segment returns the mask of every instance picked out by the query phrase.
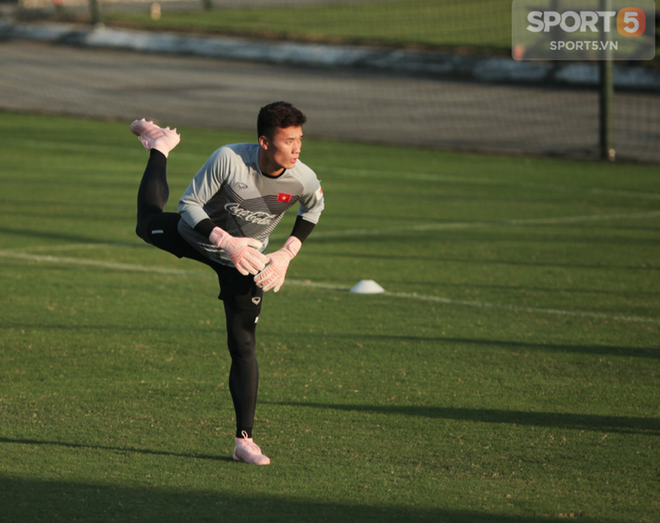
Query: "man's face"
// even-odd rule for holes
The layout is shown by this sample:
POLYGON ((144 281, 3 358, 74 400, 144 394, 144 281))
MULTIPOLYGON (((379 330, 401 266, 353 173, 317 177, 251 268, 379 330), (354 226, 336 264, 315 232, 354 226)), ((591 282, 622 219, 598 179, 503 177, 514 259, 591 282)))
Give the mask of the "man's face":
POLYGON ((271 170, 278 168, 292 169, 298 160, 301 151, 303 134, 301 126, 293 126, 285 128, 276 128, 272 140, 265 137, 260 137, 260 143, 265 153, 266 160, 271 170))

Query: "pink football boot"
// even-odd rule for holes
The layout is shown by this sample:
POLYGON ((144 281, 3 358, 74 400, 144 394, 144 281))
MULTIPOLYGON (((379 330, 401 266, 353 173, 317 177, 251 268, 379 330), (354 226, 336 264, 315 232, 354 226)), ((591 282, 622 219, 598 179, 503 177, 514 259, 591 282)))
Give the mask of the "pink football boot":
POLYGON ((168 127, 164 128, 159 127, 152 122, 144 119, 139 120, 135 120, 130 126, 131 131, 136 135, 147 150, 156 149, 168 157, 170 151, 176 147, 180 140, 180 136, 176 131, 176 129, 172 130, 168 127))
POLYGON ((270 464, 270 460, 267 456, 263 455, 260 448, 253 442, 252 438, 247 438, 247 434, 244 430, 242 433, 243 438, 235 438, 235 449, 233 455, 233 460, 259 465, 266 465, 270 464))

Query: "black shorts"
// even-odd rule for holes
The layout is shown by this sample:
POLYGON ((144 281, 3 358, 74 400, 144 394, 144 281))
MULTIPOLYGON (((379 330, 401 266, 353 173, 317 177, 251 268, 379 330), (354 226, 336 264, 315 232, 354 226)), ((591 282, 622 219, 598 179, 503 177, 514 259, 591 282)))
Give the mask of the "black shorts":
POLYGON ((223 300, 225 307, 231 307, 234 311, 257 316, 260 314, 263 297, 263 290, 256 285, 252 275, 243 276, 236 268, 220 264, 206 257, 189 244, 178 232, 178 226, 181 216, 177 213, 162 213, 156 214, 150 219, 145 241, 180 258, 189 258, 200 262, 212 268, 218 276, 220 291, 219 299, 223 300))

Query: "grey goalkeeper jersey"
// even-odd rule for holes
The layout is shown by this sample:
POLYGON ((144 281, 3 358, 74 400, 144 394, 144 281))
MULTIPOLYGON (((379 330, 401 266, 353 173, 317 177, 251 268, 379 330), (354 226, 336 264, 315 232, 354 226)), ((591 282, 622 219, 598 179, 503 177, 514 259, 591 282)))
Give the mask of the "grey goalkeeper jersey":
POLYGON ((210 243, 208 238, 193 229, 197 224, 207 218, 233 236, 256 238, 264 244, 262 252, 266 249, 269 237, 288 209, 299 203, 298 216, 316 225, 324 206, 323 192, 315 173, 298 160, 295 166, 276 178, 267 176, 261 173, 258 162, 259 144, 235 144, 222 147, 213 153, 192 180, 179 202, 179 212, 182 216, 178 229, 183 238, 208 258, 226 265, 233 265, 223 251, 210 243))

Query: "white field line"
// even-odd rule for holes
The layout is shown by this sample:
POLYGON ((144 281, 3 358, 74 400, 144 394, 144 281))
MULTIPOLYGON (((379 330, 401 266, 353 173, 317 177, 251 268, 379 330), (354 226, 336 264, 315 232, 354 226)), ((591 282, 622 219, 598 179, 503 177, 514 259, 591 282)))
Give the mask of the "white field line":
POLYGON ((507 304, 497 304, 474 301, 458 300, 432 296, 419 296, 414 294, 385 292, 384 294, 400 298, 415 299, 436 302, 453 305, 460 305, 464 306, 488 309, 495 309, 537 314, 546 314, 590 318, 611 321, 642 323, 648 323, 660 325, 660 319, 649 318, 636 316, 620 316, 594 312, 541 308, 511 305, 507 304))
MULTIPOLYGON (((635 213, 623 213, 607 215, 595 215, 549 218, 510 220, 483 222, 432 223, 407 226, 376 228, 353 229, 334 231, 317 231, 313 233, 314 238, 351 237, 360 236, 373 236, 404 232, 417 232, 462 229, 485 227, 506 226, 556 225, 631 219, 642 219, 660 217, 660 211, 650 211, 635 213)), ((147 247, 147 244, 137 242, 135 243, 110 243, 76 244, 57 246, 40 246, 11 249, 0 251, 0 256, 8 256, 9 253, 16 252, 27 253, 25 252, 45 251, 52 252, 56 251, 94 249, 114 247, 147 247)), ((275 234, 270 237, 271 240, 279 241, 287 239, 288 235, 275 234)))
POLYGON ((408 226, 368 229, 356 229, 340 231, 321 231, 314 233, 314 237, 371 236, 402 232, 414 232, 447 230, 499 226, 520 226, 551 225, 572 224, 584 222, 598 222, 603 221, 660 217, 660 211, 649 211, 636 213, 623 213, 607 215, 594 215, 550 218, 509 220, 485 222, 464 222, 423 224, 408 226))
MULTIPOLYGON (((379 295, 390 296, 397 298, 435 302, 450 305, 457 305, 477 308, 506 310, 509 311, 530 313, 559 315, 573 317, 581 317, 612 321, 640 323, 648 323, 660 325, 660 319, 647 318, 636 316, 620 316, 584 311, 554 309, 520 306, 505 304, 499 304, 475 301, 459 300, 435 296, 427 296, 414 293, 391 292, 385 291, 379 295)), ((287 284, 306 287, 318 288, 337 291, 350 291, 350 287, 344 286, 317 283, 306 281, 286 280, 287 284)))
POLYGON ((50 255, 39 255, 26 253, 6 251, 0 251, 0 257, 26 260, 43 263, 78 265, 97 267, 130 272, 138 272, 190 276, 204 276, 208 274, 199 271, 189 271, 152 267, 121 263, 65 257, 58 257, 50 255))
POLYGON ((0 257, 5 253, 17 253, 40 252, 44 251, 48 252, 61 251, 93 250, 105 248, 115 248, 119 247, 134 248, 146 248, 150 247, 149 244, 136 242, 118 242, 114 243, 83 243, 64 245, 41 245, 28 247, 5 249, 7 250, 0 251, 0 257))
POLYGON ((533 182, 499 180, 487 178, 479 178, 452 176, 437 174, 396 172, 392 172, 363 169, 316 167, 316 171, 368 177, 385 177, 403 180, 443 183, 449 183, 479 185, 492 185, 512 187, 519 187, 570 193, 581 193, 657 200, 660 199, 660 193, 654 193, 590 187, 569 186, 556 184, 533 182))
MULTIPOLYGON (((487 309, 495 309, 536 314, 546 314, 588 318, 629 323, 643 323, 660 325, 660 319, 631 316, 623 316, 583 311, 539 308, 474 301, 458 300, 435 296, 428 296, 408 293, 394 292, 385 292, 380 295, 404 299, 427 301, 445 304, 487 309)), ((91 266, 121 271, 187 276, 197 276, 206 277, 211 276, 211 272, 191 271, 140 266, 139 265, 64 257, 57 257, 49 255, 39 255, 4 251, 0 251, 0 257, 28 260, 38 262, 91 266)), ((348 292, 351 287, 329 284, 317 283, 309 281, 287 280, 287 284, 296 286, 348 292)))
MULTIPOLYGON (((660 216, 660 211, 636 213, 624 213, 609 215, 594 215, 537 219, 511 220, 492 222, 472 222, 437 224, 425 224, 407 227, 396 227, 376 229, 358 229, 315 234, 315 236, 333 237, 388 234, 394 232, 403 232, 495 226, 502 225, 518 226, 572 223, 627 219, 649 218, 660 216)), ((402 298, 436 302, 445 304, 543 314, 548 314, 590 318, 615 321, 660 324, 660 320, 634 316, 619 316, 583 311, 572 311, 529 307, 473 301, 457 300, 434 296, 426 296, 414 294, 385 292, 384 295, 402 298)), ((22 252, 12 251, 0 251, 0 257, 29 260, 39 262, 93 266, 115 270, 189 276, 209 276, 207 272, 159 268, 112 262, 46 255, 28 254, 24 248, 22 252)), ((81 244, 56 247, 36 247, 30 250, 65 250, 103 248, 122 246, 141 247, 145 244, 109 244, 81 244)), ((339 291, 349 291, 350 287, 304 281, 287 280, 287 284, 339 291)))
MULTIPOLYGON (((45 141, 25 139, 10 139, 2 141, 4 145, 12 145, 42 149, 52 149, 86 153, 103 153, 114 154, 120 151, 123 156, 145 157, 145 162, 148 158, 148 154, 137 141, 137 137, 135 137, 135 147, 130 149, 120 146, 107 146, 92 144, 50 141, 45 141)), ((201 154, 177 152, 177 156, 182 159, 199 160, 201 165, 208 157, 208 155, 201 154)))

